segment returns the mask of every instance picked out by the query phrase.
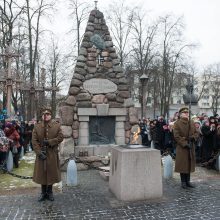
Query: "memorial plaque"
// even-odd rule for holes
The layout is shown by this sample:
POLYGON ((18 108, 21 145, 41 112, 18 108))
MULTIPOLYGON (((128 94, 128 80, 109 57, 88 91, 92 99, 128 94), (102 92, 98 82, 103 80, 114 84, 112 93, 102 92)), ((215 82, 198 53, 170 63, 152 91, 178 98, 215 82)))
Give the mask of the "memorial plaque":
POLYGON ((108 93, 115 92, 117 89, 117 85, 111 81, 107 79, 97 79, 93 78, 95 79, 86 80, 83 84, 83 88, 93 94, 108 93))
POLYGON ((89 143, 92 144, 115 144, 115 118, 114 116, 106 117, 105 116, 101 117, 94 117, 92 115, 89 119, 89 143))

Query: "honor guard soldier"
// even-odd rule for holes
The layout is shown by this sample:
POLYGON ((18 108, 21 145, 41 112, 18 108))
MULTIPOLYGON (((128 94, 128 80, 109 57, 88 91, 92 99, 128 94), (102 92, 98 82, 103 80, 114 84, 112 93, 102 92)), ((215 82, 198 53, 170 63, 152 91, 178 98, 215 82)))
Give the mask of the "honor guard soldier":
POLYGON ((61 174, 59 165, 58 146, 63 140, 63 136, 60 123, 59 123, 52 119, 51 113, 51 109, 47 107, 41 109, 41 113, 42 117, 42 121, 35 124, 32 135, 32 139, 33 149, 36 153, 36 157, 33 177, 33 181, 41 185, 41 192, 40 196, 38 200, 40 202, 46 199, 53 201, 54 199, 52 187, 54 183, 57 183, 61 181, 61 174))
POLYGON ((180 173, 181 183, 182 188, 186 189, 189 188, 193 188, 194 186, 190 181, 190 173, 195 171, 195 165, 196 161, 195 156, 195 142, 198 137, 198 133, 196 130, 194 123, 189 117, 189 109, 188 107, 184 107, 179 110, 179 119, 174 123, 174 127, 173 131, 174 135, 174 138, 176 142, 176 155, 175 168, 175 172, 176 172, 180 173))

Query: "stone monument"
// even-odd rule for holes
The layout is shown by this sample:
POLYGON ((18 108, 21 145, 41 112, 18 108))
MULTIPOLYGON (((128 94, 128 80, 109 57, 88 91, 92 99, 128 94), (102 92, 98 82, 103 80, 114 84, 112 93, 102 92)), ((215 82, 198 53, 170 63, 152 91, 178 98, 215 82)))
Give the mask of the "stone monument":
POLYGON ((61 156, 65 159, 69 157, 69 154, 74 152, 78 156, 80 152, 87 152, 89 157, 97 154, 105 155, 109 152, 113 146, 128 144, 132 126, 138 123, 137 111, 133 106, 130 96, 129 86, 114 47, 110 33, 102 12, 96 8, 90 13, 83 40, 80 49, 67 97, 60 107, 60 115, 63 133, 65 138, 61 146, 61 156))

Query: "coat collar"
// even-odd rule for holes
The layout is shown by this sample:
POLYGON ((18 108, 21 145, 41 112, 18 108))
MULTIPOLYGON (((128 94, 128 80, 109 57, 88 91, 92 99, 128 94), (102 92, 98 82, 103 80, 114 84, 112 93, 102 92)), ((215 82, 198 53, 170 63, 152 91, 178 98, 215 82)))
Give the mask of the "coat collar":
MULTIPOLYGON (((51 119, 48 123, 48 127, 52 127, 52 121, 51 119)), ((42 120, 41 125, 42 129, 44 126, 44 122, 42 120)))
POLYGON ((184 123, 184 124, 188 124, 189 120, 185 118, 180 118, 180 121, 184 123))

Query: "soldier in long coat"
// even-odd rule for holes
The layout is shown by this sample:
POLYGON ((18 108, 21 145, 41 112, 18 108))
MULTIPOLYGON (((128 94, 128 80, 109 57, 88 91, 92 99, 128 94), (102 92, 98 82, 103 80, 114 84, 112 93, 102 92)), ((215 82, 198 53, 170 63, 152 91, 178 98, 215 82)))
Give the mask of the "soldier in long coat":
POLYGON ((175 168, 175 172, 179 172, 180 173, 181 183, 182 188, 186 189, 188 187, 193 187, 195 186, 190 183, 190 173, 195 171, 195 165, 196 161, 195 156, 195 146, 194 142, 198 137, 198 133, 192 120, 189 120, 189 109, 186 107, 184 107, 179 110, 179 115, 180 117, 174 124, 173 132, 175 141, 176 141, 176 155, 175 168))
POLYGON ((63 136, 60 124, 54 120, 51 119, 51 108, 44 108, 42 111, 42 121, 38 122, 34 127, 32 135, 32 140, 33 148, 36 154, 36 157, 33 177, 33 181, 41 185, 41 194, 38 201, 42 201, 46 199, 53 201, 54 199, 53 194, 52 187, 54 183, 60 182, 61 178, 58 151, 58 145, 63 141, 63 136))

